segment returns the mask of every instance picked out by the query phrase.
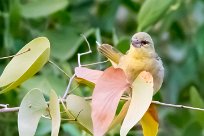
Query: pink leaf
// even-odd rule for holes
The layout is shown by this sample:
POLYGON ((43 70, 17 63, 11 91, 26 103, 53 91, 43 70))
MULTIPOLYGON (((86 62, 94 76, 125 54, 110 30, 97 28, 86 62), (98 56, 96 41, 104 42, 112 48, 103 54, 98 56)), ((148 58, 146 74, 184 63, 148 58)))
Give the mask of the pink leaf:
POLYGON ((75 73, 78 78, 81 78, 89 81, 95 84, 96 82, 100 77, 103 73, 103 71, 96 70, 92 70, 87 68, 81 67, 76 67, 75 69, 75 73))
POLYGON ((97 81, 95 87, 92 98, 92 118, 94 131, 94 135, 96 136, 100 136, 104 135, 111 123, 114 118, 115 113, 119 102, 120 98, 124 92, 125 91, 128 89, 129 85, 128 80, 127 82, 125 74, 122 69, 110 67, 111 68, 106 69, 102 75, 97 81))

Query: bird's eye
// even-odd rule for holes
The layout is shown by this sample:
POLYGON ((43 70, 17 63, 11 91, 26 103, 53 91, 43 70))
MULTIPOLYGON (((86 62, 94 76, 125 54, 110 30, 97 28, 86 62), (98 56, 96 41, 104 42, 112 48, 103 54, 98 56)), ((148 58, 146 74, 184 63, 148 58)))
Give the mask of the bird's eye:
POLYGON ((148 41, 144 40, 142 40, 141 43, 143 45, 145 45, 149 43, 148 41))

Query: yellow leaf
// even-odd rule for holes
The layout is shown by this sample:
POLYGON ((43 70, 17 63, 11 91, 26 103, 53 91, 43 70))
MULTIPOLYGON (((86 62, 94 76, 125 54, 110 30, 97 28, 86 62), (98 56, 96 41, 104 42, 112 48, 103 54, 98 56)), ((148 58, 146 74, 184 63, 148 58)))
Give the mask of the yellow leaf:
POLYGON ((58 99, 57 95, 54 90, 51 90, 50 93, 50 99, 49 108, 52 121, 52 131, 51 136, 58 136, 60 125, 61 118, 60 115, 60 108, 58 99))
POLYGON ((143 135, 146 136, 156 136, 158 132, 159 123, 158 122, 157 112, 155 106, 152 104, 151 104, 148 110, 145 114, 140 121, 141 124, 143 129, 143 135))
POLYGON ((32 76, 40 70, 48 60, 50 55, 50 44, 48 39, 44 37, 40 37, 33 40, 24 46, 17 54, 23 53, 23 54, 13 57, 13 58, 8 64, 0 77, 0 88, 2 89, 0 92, 0 94, 8 91, 12 89, 13 89, 32 76))
POLYGON ((77 123, 85 130, 89 133, 92 134, 93 129, 91 117, 91 107, 89 103, 82 97, 71 94, 70 96, 69 94, 66 100, 66 105, 69 112, 68 113, 70 112, 72 116, 72 117, 77 118, 77 122, 75 123, 77 123))

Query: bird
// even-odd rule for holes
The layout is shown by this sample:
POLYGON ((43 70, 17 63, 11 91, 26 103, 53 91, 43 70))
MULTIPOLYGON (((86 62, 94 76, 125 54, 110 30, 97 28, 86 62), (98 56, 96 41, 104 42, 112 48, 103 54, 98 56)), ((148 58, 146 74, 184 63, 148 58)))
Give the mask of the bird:
POLYGON ((129 82, 130 83, 134 83, 133 82, 142 71, 146 71, 150 73, 153 77, 153 84, 154 94, 160 89, 163 82, 164 74, 164 69, 163 64, 161 59, 158 55, 155 50, 153 41, 151 37, 148 33, 144 32, 136 32, 132 37, 130 41, 130 47, 128 51, 124 54, 112 46, 108 44, 102 44, 98 47, 98 51, 106 57, 112 62, 114 62, 111 64, 115 64, 115 67, 120 68, 123 70, 129 82))

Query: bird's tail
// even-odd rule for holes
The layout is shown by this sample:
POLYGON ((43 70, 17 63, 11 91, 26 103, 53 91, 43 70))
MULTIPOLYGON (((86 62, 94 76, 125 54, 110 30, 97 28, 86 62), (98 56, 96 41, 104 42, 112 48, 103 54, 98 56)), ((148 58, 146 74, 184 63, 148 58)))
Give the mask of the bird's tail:
POLYGON ((119 60, 122 55, 123 57, 123 54, 119 51, 110 45, 108 44, 103 44, 99 46, 98 49, 100 53, 101 53, 110 60, 116 63, 117 65, 119 62, 119 60))

